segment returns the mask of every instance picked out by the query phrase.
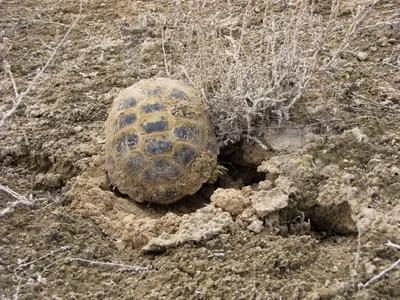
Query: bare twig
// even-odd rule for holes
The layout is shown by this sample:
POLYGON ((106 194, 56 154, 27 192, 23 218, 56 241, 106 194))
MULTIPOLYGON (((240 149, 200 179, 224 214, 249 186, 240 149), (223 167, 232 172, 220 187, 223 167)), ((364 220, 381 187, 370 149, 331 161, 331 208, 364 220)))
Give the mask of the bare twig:
POLYGON ((351 25, 338 50, 336 51, 335 52, 333 56, 325 67, 325 69, 328 69, 336 60, 339 55, 345 50, 349 47, 350 43, 354 38, 360 29, 361 24, 363 23, 366 17, 367 17, 371 10, 379 0, 369 0, 371 1, 367 1, 365 5, 360 7, 359 8, 356 14, 353 19, 354 21, 351 25))
POLYGON ((392 243, 391 241, 388 241, 385 245, 391 248, 398 250, 400 250, 400 245, 392 243))
POLYGON ((9 74, 13 87, 16 99, 19 95, 16 85, 15 80, 12 73, 10 69, 10 67, 7 61, 5 60, 2 62, 4 63, 4 67, 5 71, 9 74))
POLYGON ((388 273, 399 266, 400 266, 400 259, 399 259, 389 267, 377 275, 373 277, 368 281, 364 284, 360 284, 361 288, 365 288, 369 287, 372 283, 380 279, 386 275, 388 273))
POLYGON ((60 252, 66 251, 70 249, 70 247, 68 246, 64 246, 52 251, 42 256, 37 259, 34 260, 27 263, 19 264, 17 269, 21 269, 31 265, 39 261, 54 255, 60 252))
POLYGON ((259 145, 260 147, 266 151, 270 151, 270 149, 259 139, 256 137, 252 137, 254 136, 247 135, 247 138, 253 141, 259 145))
POLYGON ((165 50, 165 38, 164 27, 163 25, 161 29, 162 35, 162 44, 163 58, 166 72, 168 77, 170 77, 170 74, 168 69, 167 58, 165 50))
POLYGON ((31 21, 36 22, 40 22, 38 21, 45 23, 53 24, 58 25, 65 27, 69 27, 68 25, 58 22, 54 22, 50 16, 47 13, 43 12, 49 19, 50 20, 44 20, 40 14, 30 9, 27 10, 35 14, 38 18, 39 19, 34 19, 31 21))
POLYGON ((7 193, 16 199, 18 199, 16 201, 7 203, 7 207, 1 210, 0 211, 0 217, 12 212, 15 207, 19 205, 23 205, 30 206, 34 204, 34 203, 30 201, 25 197, 14 191, 8 187, 1 184, 0 185, 0 190, 5 192, 7 193))
POLYGON ((225 256, 225 254, 221 252, 219 253, 214 253, 207 256, 207 258, 224 258, 225 256))
POLYGON ((147 271, 151 269, 151 267, 146 267, 127 265, 118 263, 106 262, 101 262, 88 260, 80 258, 76 258, 70 257, 72 258, 64 258, 56 261, 44 267, 42 273, 46 271, 52 266, 60 263, 77 262, 81 262, 95 265, 106 266, 114 267, 123 269, 125 270, 137 272, 142 271, 147 271))
POLYGON ((375 24, 362 27, 361 29, 365 29, 374 27, 382 25, 390 25, 400 23, 400 18, 394 18, 396 19, 391 19, 384 21, 375 23, 375 24))
POLYGON ((51 55, 44 66, 44 67, 39 70, 36 75, 29 84, 25 91, 21 92, 14 101, 14 104, 12 108, 4 113, 2 118, 0 121, 0 127, 4 126, 6 119, 13 115, 17 109, 23 102, 25 97, 30 91, 46 70, 54 58, 58 51, 64 43, 72 30, 76 25, 81 17, 82 7, 82 0, 80 2, 80 6, 78 15, 65 34, 58 45, 54 49, 51 55))
MULTIPOLYGON (((376 281, 382 278, 391 271, 399 266, 400 266, 400 259, 397 260, 397 261, 392 264, 392 265, 381 272, 377 275, 373 277, 364 284, 360 284, 359 287, 362 288, 366 288, 376 281)), ((400 245, 395 244, 390 241, 388 241, 385 245, 391 248, 396 250, 400 250, 400 245)))
POLYGON ((361 250, 361 230, 359 222, 357 222, 357 229, 358 233, 357 238, 357 250, 351 276, 352 277, 353 287, 356 288, 357 288, 357 284, 358 268, 361 250))
POLYGON ((22 278, 20 278, 18 283, 17 288, 13 296, 13 300, 18 300, 19 291, 21 286, 22 278))
POLYGON ((43 41, 43 38, 42 40, 39 36, 38 38, 41 42, 44 47, 50 50, 54 51, 54 48, 50 47, 48 44, 43 41))
POLYGON ((387 65, 394 68, 398 70, 400 70, 400 66, 397 66, 393 64, 386 62, 382 63, 385 65, 387 65))

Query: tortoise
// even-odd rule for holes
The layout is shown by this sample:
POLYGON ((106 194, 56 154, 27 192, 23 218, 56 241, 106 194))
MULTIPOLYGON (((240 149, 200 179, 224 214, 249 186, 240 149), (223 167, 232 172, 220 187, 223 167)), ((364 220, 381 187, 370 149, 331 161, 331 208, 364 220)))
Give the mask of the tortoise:
POLYGON ((215 182, 223 167, 217 166, 217 157, 219 153, 219 149, 212 124, 201 100, 194 88, 183 82, 166 78, 154 78, 141 80, 121 92, 113 102, 105 126, 106 142, 105 146, 106 158, 106 169, 111 185, 137 202, 145 202, 167 204, 175 202, 187 195, 191 195, 197 192, 205 182, 215 182))

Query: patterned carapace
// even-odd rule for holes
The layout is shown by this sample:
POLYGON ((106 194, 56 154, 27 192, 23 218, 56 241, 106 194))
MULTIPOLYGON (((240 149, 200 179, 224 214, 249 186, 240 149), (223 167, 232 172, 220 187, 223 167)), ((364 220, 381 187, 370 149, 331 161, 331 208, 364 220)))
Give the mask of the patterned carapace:
POLYGON ((140 81, 123 91, 114 101, 106 123, 106 167, 112 185, 117 187, 121 193, 127 194, 134 200, 140 202, 146 201, 165 204, 174 202, 187 195, 195 193, 211 176, 217 164, 217 156, 219 151, 212 125, 201 101, 193 88, 179 81, 163 78, 155 78, 140 81))

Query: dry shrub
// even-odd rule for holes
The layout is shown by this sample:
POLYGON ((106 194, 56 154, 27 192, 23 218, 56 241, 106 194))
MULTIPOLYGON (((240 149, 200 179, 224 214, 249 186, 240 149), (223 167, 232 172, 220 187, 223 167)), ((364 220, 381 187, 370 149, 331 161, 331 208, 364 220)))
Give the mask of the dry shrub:
POLYGON ((361 24, 377 0, 353 1, 345 8, 340 0, 318 3, 314 1, 235 1, 193 0, 191 1, 175 1, 173 13, 162 16, 160 26, 163 26, 163 48, 167 74, 171 77, 186 80, 200 90, 216 128, 221 146, 230 143, 235 143, 244 138, 251 139, 259 142, 265 128, 273 122, 281 123, 289 120, 294 106, 318 76, 326 76, 327 72, 338 67, 339 54, 349 47, 351 41, 356 37, 361 24), (343 10, 351 14, 351 18, 343 18, 343 10), (328 7, 319 6, 327 3, 328 7))

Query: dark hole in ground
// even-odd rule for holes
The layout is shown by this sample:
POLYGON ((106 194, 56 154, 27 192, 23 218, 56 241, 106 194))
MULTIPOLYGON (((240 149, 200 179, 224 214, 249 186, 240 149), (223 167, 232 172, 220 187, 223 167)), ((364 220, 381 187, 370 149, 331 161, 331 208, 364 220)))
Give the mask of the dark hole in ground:
POLYGON ((110 187, 113 192, 117 197, 130 199, 128 195, 126 194, 121 193, 117 187, 111 188, 113 187, 110 187))
POLYGON ((227 169, 225 174, 221 175, 214 184, 204 184, 197 194, 205 199, 206 203, 209 201, 214 191, 218 188, 223 188, 227 189, 232 188, 240 189, 246 186, 250 186, 259 182, 265 180, 265 173, 257 172, 258 165, 256 165, 246 162, 244 158, 244 154, 240 143, 234 145, 230 145, 220 150, 220 154, 218 157, 218 164, 221 165, 227 169))
POLYGON ((265 173, 256 172, 258 165, 251 164, 246 161, 243 156, 243 151, 240 144, 229 146, 222 150, 218 158, 219 163, 223 165, 227 170, 227 174, 220 179, 223 179, 219 181, 220 186, 216 187, 229 187, 224 185, 224 181, 228 180, 232 181, 241 187, 258 183, 263 180, 265 180, 265 173))

